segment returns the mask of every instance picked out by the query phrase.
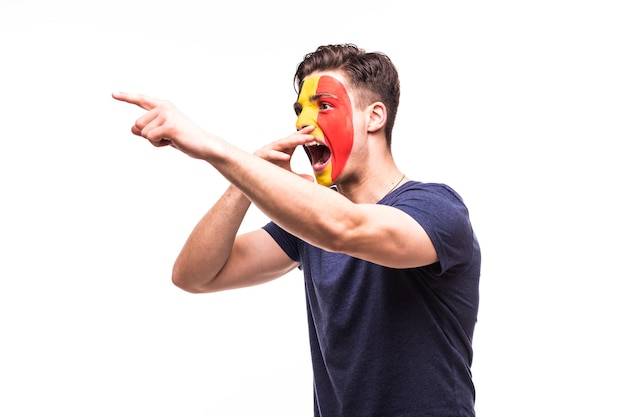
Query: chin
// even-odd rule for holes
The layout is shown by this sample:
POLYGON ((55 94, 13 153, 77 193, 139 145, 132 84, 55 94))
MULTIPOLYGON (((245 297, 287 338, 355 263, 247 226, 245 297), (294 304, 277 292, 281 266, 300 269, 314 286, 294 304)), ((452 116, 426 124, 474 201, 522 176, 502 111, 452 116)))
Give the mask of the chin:
POLYGON ((330 173, 326 172, 321 172, 323 173, 316 173, 315 176, 316 183, 323 186, 329 187, 334 184, 333 183, 330 173))
POLYGON ((332 164, 330 163, 320 171, 314 171, 315 181, 316 179, 317 184, 329 187, 333 185, 332 172, 332 164))
POLYGON ((321 177, 316 177, 316 180, 317 184, 328 187, 332 186, 333 184, 332 180, 329 179, 324 177, 320 178, 321 177))

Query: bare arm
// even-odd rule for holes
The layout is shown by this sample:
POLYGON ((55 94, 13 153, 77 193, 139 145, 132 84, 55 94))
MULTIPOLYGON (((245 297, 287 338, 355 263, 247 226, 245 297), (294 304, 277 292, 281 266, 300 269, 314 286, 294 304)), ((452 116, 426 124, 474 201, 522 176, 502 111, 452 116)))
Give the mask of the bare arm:
MULTIPOLYGON (((340 252, 389 267, 402 268, 423 266, 434 262, 438 259, 431 241, 421 226, 405 213, 395 208, 373 204, 355 204, 336 192, 305 180, 280 166, 246 152, 223 140, 206 132, 179 112, 171 103, 144 96, 120 93, 113 96, 117 99, 137 105, 149 111, 138 119, 132 129, 133 133, 147 139, 155 146, 171 145, 192 157, 207 161, 252 202, 273 220, 287 231, 318 247, 331 251, 340 252)), ((307 131, 276 142, 273 146, 288 158, 296 147, 314 139, 307 131)), ((236 239, 234 249, 240 239, 236 239)))
MULTIPOLYGON (((212 292, 260 284, 279 277, 296 267, 297 263, 291 260, 270 236, 263 229, 239 235, 238 231, 246 213, 250 206, 250 200, 238 189, 231 185, 214 206, 206 213, 193 230, 182 249, 174 265, 172 277, 174 284, 190 292, 212 292)), ((292 149, 281 149, 273 143, 258 150, 255 155, 291 172, 290 162, 292 149)))
POLYGON ((240 225, 250 205, 249 199, 234 187, 230 186, 224 194, 196 225, 182 249, 173 267, 172 279, 175 285, 187 291, 197 293, 212 292, 260 284, 281 276, 296 266, 284 253, 265 231, 260 230, 237 236, 240 225))
POLYGON ((211 162, 224 176, 239 187, 254 204, 285 230, 316 246, 329 251, 343 253, 378 264, 395 268, 407 268, 427 265, 438 261, 436 252, 429 237, 422 227, 407 214, 396 208, 377 204, 355 204, 337 192, 310 182, 244 152, 235 150, 231 156, 211 162), (258 181, 261 175, 267 176, 267 181, 258 181))
POLYGON ((203 217, 194 228, 183 247, 173 267, 173 280, 175 284, 181 287, 193 288, 199 282, 213 280, 223 268, 230 254, 237 232, 250 205, 250 201, 237 189, 230 186, 223 195, 203 217))

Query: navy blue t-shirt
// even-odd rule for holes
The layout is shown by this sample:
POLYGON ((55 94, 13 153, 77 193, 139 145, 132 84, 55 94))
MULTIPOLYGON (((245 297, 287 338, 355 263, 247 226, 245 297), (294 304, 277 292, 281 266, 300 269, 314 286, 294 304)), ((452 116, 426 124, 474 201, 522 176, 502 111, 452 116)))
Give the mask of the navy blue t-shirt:
POLYGON ((299 263, 304 275, 314 382, 315 417, 389 417, 428 416, 447 417, 474 416, 475 393, 470 370, 472 359, 472 339, 478 308, 481 254, 469 218, 468 211, 460 196, 447 185, 409 181, 385 197, 378 203, 395 207, 407 213, 421 225, 431 238, 440 261, 425 267, 405 269, 388 268, 348 256, 319 249, 288 233, 272 222, 264 227, 290 258, 299 263))

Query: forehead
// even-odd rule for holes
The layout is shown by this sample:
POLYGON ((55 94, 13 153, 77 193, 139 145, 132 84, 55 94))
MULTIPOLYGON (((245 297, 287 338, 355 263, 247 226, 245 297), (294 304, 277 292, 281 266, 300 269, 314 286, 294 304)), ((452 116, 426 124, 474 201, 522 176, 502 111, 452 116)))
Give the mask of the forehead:
POLYGON ((315 91, 322 86, 327 89, 342 88, 350 95, 350 86, 345 76, 340 71, 334 70, 332 71, 316 71, 304 78, 301 90, 299 95, 308 95, 320 93, 322 91, 315 91), (325 80, 325 82, 319 83, 320 79, 325 80))

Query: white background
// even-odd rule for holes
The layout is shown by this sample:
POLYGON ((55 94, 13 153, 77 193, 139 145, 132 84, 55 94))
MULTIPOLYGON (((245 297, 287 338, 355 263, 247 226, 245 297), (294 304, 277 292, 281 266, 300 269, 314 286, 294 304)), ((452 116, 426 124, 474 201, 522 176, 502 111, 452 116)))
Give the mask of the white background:
MULTIPOLYGON (((312 390, 302 278, 297 272, 264 286, 212 295, 190 295, 170 284, 171 265, 193 225, 227 187, 225 181, 206 163, 191 159, 170 148, 158 149, 130 134, 130 127, 143 111, 110 98, 113 91, 124 90, 169 99, 201 125, 249 151, 294 131, 292 74, 303 55, 322 44, 348 42, 387 53, 398 66, 403 92, 392 146, 398 163, 411 179, 448 183, 464 196, 484 252, 481 305, 475 336, 474 374, 479 417, 626 415, 624 317, 624 154, 626 93, 626 16, 619 1, 444 1, 438 2, 362 1, 309 2, 247 1, 113 1, 91 2, 2 0, 0 14, 0 416, 312 416, 312 390)), ((252 209, 243 229, 257 228, 268 220, 252 209)), ((306 171, 306 162, 299 153, 298 164, 306 171)))

